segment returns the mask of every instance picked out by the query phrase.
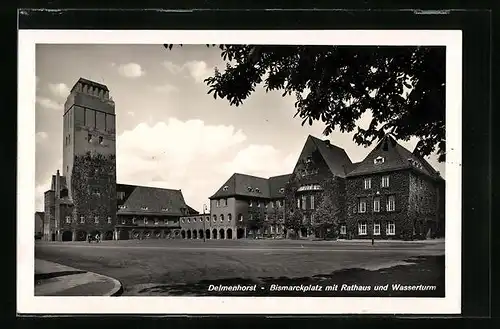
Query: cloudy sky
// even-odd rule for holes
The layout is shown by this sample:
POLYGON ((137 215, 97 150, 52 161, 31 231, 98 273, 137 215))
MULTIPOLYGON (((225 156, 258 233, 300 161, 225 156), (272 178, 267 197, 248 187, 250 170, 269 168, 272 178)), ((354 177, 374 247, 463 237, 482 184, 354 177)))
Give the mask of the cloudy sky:
MULTIPOLYGON (((231 107, 226 100, 214 100, 202 80, 212 73, 215 66, 224 67, 218 49, 199 45, 179 47, 167 52, 162 45, 51 45, 36 46, 36 211, 43 211, 43 194, 50 186, 50 178, 62 165, 62 125, 63 105, 70 89, 80 77, 106 84, 116 104, 117 144, 117 178, 119 183, 181 189, 188 204, 199 211, 211 195, 235 172, 267 177, 291 172, 308 134, 322 138, 323 125, 317 122, 310 126, 301 126, 301 119, 292 117, 295 113, 293 97, 282 97, 280 92, 267 93, 260 88, 241 107, 231 107)), ((332 143, 344 148, 353 162, 362 160, 371 149, 358 146, 352 141, 352 135, 335 132, 328 137, 332 143)), ((444 174, 444 164, 439 164, 435 157, 429 157, 429 162, 444 174)), ((401 144, 412 151, 418 140, 401 144)), ((370 121, 366 116, 359 121, 363 126, 370 121)))

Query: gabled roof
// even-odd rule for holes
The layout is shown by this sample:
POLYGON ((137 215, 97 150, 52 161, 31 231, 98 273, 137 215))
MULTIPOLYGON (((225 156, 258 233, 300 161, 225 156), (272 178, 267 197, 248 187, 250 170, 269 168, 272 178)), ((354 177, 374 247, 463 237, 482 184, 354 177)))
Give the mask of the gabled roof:
POLYGON ((117 214, 145 214, 172 215, 177 216, 184 215, 183 209, 187 210, 189 209, 184 200, 181 190, 159 188, 133 185, 117 184, 117 190, 129 189, 130 193, 124 203, 123 202, 124 209, 119 209, 117 214))
POLYGON ((288 182, 289 181, 292 174, 286 174, 284 175, 274 176, 269 178, 269 189, 270 195, 269 197, 273 199, 276 198, 283 198, 284 194, 280 190, 285 187, 285 186, 288 182))
POLYGON ((279 198, 284 196, 280 193, 280 189, 286 185, 286 183, 291 175, 289 174, 270 177, 269 179, 245 174, 235 173, 210 197, 210 199, 234 196, 238 196, 258 198, 279 198))
POLYGON ((427 175, 436 179, 436 173, 429 164, 425 160, 417 156, 399 144, 391 135, 387 134, 380 141, 370 153, 347 175, 349 177, 396 170, 405 169, 412 169, 427 175), (383 158, 383 162, 375 164, 375 160, 380 157, 383 158))
POLYGON ((352 163, 345 150, 335 145, 331 144, 329 140, 321 140, 313 136, 309 135, 308 139, 311 139, 324 159, 330 170, 335 176, 342 177, 346 177, 346 170, 352 166, 352 163))

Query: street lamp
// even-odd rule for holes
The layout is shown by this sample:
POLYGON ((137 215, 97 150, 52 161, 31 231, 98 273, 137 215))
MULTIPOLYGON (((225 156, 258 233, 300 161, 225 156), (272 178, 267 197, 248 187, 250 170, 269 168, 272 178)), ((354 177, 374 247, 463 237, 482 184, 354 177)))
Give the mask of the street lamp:
POLYGON ((206 228, 205 224, 206 220, 204 214, 205 216, 205 212, 207 209, 207 205, 205 204, 203 204, 203 220, 202 218, 203 224, 203 241, 206 242, 206 228))

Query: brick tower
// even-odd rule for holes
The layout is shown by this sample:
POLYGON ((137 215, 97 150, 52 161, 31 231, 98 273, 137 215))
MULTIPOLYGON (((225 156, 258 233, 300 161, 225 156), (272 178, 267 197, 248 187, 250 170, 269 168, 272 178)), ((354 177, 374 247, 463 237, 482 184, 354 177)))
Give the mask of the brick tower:
POLYGON ((68 198, 73 201, 73 208, 71 222, 72 240, 84 240, 88 234, 100 234, 102 239, 112 239, 116 218, 116 143, 115 120, 115 105, 106 86, 86 79, 80 78, 73 87, 65 103, 63 119, 63 174, 66 178, 68 198))

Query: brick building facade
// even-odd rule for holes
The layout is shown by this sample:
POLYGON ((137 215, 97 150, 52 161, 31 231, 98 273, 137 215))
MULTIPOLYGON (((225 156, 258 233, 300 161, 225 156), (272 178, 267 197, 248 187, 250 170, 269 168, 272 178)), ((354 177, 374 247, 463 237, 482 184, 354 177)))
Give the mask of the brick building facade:
POLYGON ((52 177, 51 188, 44 193, 43 240, 82 241, 90 235, 98 235, 103 239, 140 239, 163 238, 198 239, 284 238, 292 233, 301 237, 324 236, 323 226, 317 224, 324 219, 325 209, 330 209, 338 227, 331 228, 342 238, 411 239, 444 237, 444 181, 428 162, 399 145, 390 135, 385 136, 361 163, 352 163, 344 149, 312 136, 308 137, 292 173, 268 178, 235 173, 210 197, 210 213, 200 214, 187 205, 180 190, 120 184, 116 183, 116 152, 115 105, 106 86, 81 78, 73 87, 64 106, 63 125, 63 173, 57 172, 52 177))

